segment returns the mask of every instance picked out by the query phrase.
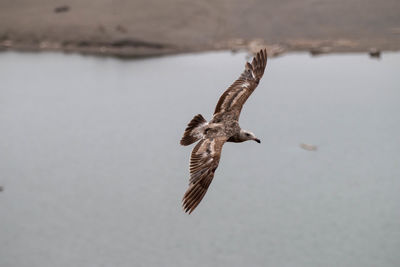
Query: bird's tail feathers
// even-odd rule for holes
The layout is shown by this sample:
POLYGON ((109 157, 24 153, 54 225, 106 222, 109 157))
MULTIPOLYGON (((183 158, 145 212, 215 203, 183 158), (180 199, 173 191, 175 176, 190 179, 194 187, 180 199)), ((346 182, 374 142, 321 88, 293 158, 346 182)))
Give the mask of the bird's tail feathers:
POLYGON ((201 114, 198 114, 190 121, 187 127, 181 140, 180 139, 180 144, 186 146, 192 144, 202 138, 203 135, 201 131, 202 128, 207 122, 201 114))

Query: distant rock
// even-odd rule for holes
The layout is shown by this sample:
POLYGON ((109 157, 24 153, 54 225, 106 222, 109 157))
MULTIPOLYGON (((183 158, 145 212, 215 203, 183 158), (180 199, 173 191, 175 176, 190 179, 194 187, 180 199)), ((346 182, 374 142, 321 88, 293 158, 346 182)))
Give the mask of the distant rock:
POLYGON ((315 151, 317 150, 317 146, 316 145, 306 144, 302 143, 301 145, 300 143, 300 147, 305 150, 311 151, 315 151))
POLYGON ((371 48, 369 51, 369 56, 372 58, 380 58, 381 54, 381 51, 376 48, 371 48))
POLYGON ((121 25, 117 25, 115 29, 116 29, 116 31, 123 33, 127 33, 127 29, 123 26, 121 25))
POLYGON ((99 25, 98 28, 99 32, 104 33, 102 34, 106 33, 106 29, 103 25, 99 25))
POLYGON ((326 54, 332 52, 332 47, 327 46, 323 46, 321 47, 315 47, 310 49, 310 54, 313 56, 317 56, 322 54, 326 54))
POLYGON ((68 5, 65 5, 61 6, 54 8, 54 12, 56 13, 60 13, 67 12, 71 9, 70 8, 68 5))

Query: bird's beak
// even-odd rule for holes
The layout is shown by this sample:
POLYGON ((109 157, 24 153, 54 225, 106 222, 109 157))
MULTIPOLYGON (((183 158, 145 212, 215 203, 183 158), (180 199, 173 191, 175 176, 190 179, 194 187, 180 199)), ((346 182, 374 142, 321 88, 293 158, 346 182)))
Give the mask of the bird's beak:
POLYGON ((261 141, 257 138, 254 139, 254 141, 258 142, 256 143, 261 143, 261 141))

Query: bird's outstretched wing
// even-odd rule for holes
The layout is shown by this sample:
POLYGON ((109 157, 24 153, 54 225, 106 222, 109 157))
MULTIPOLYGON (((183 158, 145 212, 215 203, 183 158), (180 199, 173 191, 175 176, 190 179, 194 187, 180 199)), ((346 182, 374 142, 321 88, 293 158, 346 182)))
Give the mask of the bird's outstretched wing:
POLYGON ((198 205, 206 193, 209 186, 214 176, 215 170, 217 169, 219 162, 223 145, 226 142, 227 138, 223 136, 214 138, 203 139, 196 145, 191 154, 190 165, 190 174, 189 187, 184 195, 182 202, 184 211, 191 213, 198 205))
POLYGON ((267 54, 266 49, 259 51, 253 59, 251 64, 247 62, 244 71, 240 76, 222 95, 219 100, 215 109, 214 114, 222 112, 235 111, 237 121, 238 120, 242 108, 244 104, 253 91, 254 91, 263 75, 267 62, 267 54))

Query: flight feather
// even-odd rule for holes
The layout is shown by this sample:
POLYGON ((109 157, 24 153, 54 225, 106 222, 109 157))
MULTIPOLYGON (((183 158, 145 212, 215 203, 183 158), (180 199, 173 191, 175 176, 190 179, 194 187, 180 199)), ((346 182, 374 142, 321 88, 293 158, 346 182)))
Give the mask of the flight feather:
POLYGON ((205 195, 210 184, 214 176, 215 170, 217 169, 219 162, 223 145, 227 139, 226 137, 218 137, 216 138, 202 139, 195 147, 191 153, 190 166, 190 172, 189 187, 183 197, 183 209, 187 212, 191 213, 197 206, 205 195))
POLYGON ((267 62, 267 53, 265 49, 259 51, 253 59, 251 63, 246 63, 244 72, 240 76, 222 95, 219 100, 216 106, 214 113, 215 114, 222 112, 228 112, 233 110, 237 112, 237 120, 245 102, 255 89, 263 75, 267 62))

